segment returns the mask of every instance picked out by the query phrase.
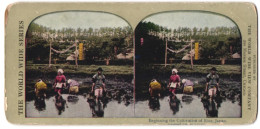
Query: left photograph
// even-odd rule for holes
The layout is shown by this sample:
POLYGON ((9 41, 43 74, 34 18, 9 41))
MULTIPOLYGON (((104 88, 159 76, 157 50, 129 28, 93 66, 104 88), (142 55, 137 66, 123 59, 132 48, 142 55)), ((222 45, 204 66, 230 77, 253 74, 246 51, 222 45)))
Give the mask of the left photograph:
POLYGON ((36 118, 40 117, 49 118, 57 117, 66 118, 112 117, 120 118, 125 117, 134 117, 134 98, 133 94, 134 86, 134 61, 133 32, 131 26, 122 18, 113 14, 102 12, 72 11, 65 11, 46 14, 34 19, 29 26, 26 35, 26 97, 26 118, 36 118))

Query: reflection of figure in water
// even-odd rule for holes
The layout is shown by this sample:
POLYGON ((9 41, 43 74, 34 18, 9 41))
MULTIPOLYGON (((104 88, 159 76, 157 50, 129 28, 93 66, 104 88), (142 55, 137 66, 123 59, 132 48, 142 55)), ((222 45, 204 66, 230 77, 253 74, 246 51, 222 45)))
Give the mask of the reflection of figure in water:
POLYGON ((152 79, 149 85, 149 89, 150 97, 153 97, 151 98, 156 97, 160 97, 161 85, 156 79, 152 79))
POLYGON ((179 107, 181 103, 180 102, 180 101, 177 97, 176 95, 171 95, 170 98, 169 102, 170 108, 173 112, 173 114, 175 114, 179 111, 179 107))
POLYGON ((171 92, 173 96, 175 96, 175 92, 178 86, 179 88, 180 84, 180 78, 178 74, 176 73, 178 73, 177 69, 172 69, 172 75, 170 77, 169 83, 167 87, 168 87, 170 92, 171 92))
POLYGON ((68 107, 66 103, 66 99, 65 101, 62 96, 58 95, 56 95, 55 98, 55 104, 57 111, 58 109, 58 114, 61 115, 61 113, 65 111, 65 104, 68 109, 68 107))
POLYGON ((55 92, 60 96, 61 96, 61 93, 62 89, 66 86, 66 77, 62 74, 65 72, 61 69, 58 69, 58 74, 55 79, 55 82, 53 86, 55 88, 55 92))
POLYGON ((35 108, 39 111, 42 111, 46 109, 45 98, 43 97, 39 98, 35 98, 35 103, 34 104, 35 108))
POLYGON ((159 98, 157 97, 153 98, 155 97, 150 97, 149 102, 148 104, 150 109, 153 111, 160 110, 160 105, 159 98))
POLYGON ((67 101, 72 103, 75 104, 77 103, 79 99, 78 96, 73 95, 69 95, 67 98, 67 101))
POLYGON ((190 95, 183 95, 182 98, 182 102, 187 103, 185 104, 190 104, 193 100, 192 96, 190 95))
POLYGON ((47 85, 41 80, 43 79, 39 79, 35 85, 35 94, 37 99, 40 99, 46 97, 46 95, 47 85))
POLYGON ((203 100, 202 102, 205 110, 206 112, 207 117, 218 117, 218 105, 217 107, 218 103, 216 106, 216 102, 214 101, 207 100, 203 100))
POLYGON ((96 101, 98 102, 95 101, 93 95, 90 94, 88 98, 88 102, 91 110, 92 110, 92 117, 103 117, 104 115, 104 110, 106 106, 108 101, 107 101, 104 99, 100 100, 102 101, 96 101))
POLYGON ((214 66, 211 70, 211 72, 207 75, 206 82, 207 80, 205 91, 206 93, 207 91, 210 98, 210 100, 214 100, 212 99, 216 96, 217 92, 218 90, 219 92, 219 77, 217 73, 215 72, 217 71, 215 67, 214 66))
POLYGON ((92 81, 93 81, 92 88, 92 92, 91 90, 92 94, 94 92, 96 98, 96 102, 97 102, 101 99, 103 95, 103 91, 104 91, 106 90, 105 85, 105 77, 102 72, 103 72, 102 68, 99 68, 97 69, 98 73, 93 76, 92 81))

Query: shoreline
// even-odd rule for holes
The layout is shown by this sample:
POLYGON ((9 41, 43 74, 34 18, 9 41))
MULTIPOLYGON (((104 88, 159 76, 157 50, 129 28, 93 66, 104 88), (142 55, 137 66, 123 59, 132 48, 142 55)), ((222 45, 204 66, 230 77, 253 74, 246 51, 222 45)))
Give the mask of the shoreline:
POLYGON ((171 73, 172 68, 176 68, 178 70, 178 74, 191 74, 195 76, 206 75, 209 73, 211 68, 215 66, 218 71, 216 72, 221 76, 229 77, 231 76, 238 77, 242 75, 241 66, 239 65, 215 65, 211 64, 203 65, 194 64, 192 70, 190 64, 184 64, 181 63, 177 64, 167 64, 165 68, 164 64, 136 64, 136 74, 143 73, 154 73, 162 75, 172 74, 171 73))

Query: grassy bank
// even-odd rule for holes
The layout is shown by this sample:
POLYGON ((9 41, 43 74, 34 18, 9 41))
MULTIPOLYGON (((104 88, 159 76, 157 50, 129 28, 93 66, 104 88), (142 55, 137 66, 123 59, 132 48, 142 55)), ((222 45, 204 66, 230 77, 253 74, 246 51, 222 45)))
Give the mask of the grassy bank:
POLYGON ((48 64, 27 64, 26 67, 26 72, 32 76, 42 74, 48 75, 49 74, 57 74, 57 70, 60 68, 64 70, 64 73, 68 74, 79 75, 92 75, 96 73, 98 68, 100 67, 104 70, 104 74, 109 76, 110 75, 129 75, 129 76, 133 75, 133 66, 129 65, 120 66, 116 66, 108 65, 110 66, 102 65, 79 65, 78 68, 74 65, 61 64, 57 64, 51 65, 51 67, 48 66, 48 64))
POLYGON ((191 69, 191 65, 187 64, 183 64, 179 63, 180 64, 168 65, 165 68, 164 64, 154 64, 146 65, 138 64, 136 68, 137 69, 136 72, 139 73, 148 72, 161 74, 168 73, 172 73, 170 72, 173 67, 178 69, 180 75, 181 74, 195 74, 204 75, 209 73, 211 68, 215 66, 218 71, 219 76, 220 75, 227 76, 231 76, 235 75, 240 76, 241 74, 241 66, 239 65, 214 65, 210 64, 206 65, 197 65, 197 64, 193 66, 193 69, 191 69))

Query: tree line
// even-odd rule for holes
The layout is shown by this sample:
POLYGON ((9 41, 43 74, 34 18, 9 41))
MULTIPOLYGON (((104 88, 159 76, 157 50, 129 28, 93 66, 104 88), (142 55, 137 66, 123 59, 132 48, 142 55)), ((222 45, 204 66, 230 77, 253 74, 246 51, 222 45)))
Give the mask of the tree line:
MULTIPOLYGON (((168 47, 174 50, 178 50, 188 43, 191 39, 195 42, 199 42, 199 59, 218 59, 223 58, 230 59, 232 54, 237 53, 241 54, 241 38, 238 26, 228 27, 221 26, 209 28, 210 27, 199 28, 195 27, 191 28, 187 27, 169 28, 158 25, 151 22, 140 22, 135 30, 135 56, 137 61, 139 60, 148 62, 163 62, 165 53, 165 40, 168 39, 168 47), (141 38, 143 38, 143 44, 141 44, 141 38)), ((53 49, 62 50, 73 44, 75 39, 84 44, 85 59, 91 61, 109 59, 116 59, 116 55, 120 53, 125 54, 129 53, 133 48, 133 33, 131 27, 129 26, 113 28, 109 27, 102 27, 97 29, 91 28, 79 28, 75 29, 71 28, 53 29, 34 23, 29 26, 26 36, 27 46, 27 60, 43 60, 48 61, 49 51, 49 46, 51 41, 53 49)), ((181 59, 190 51, 190 47, 186 50, 177 54, 168 52, 168 59, 181 59)), ((58 60, 65 60, 68 55, 75 51, 71 50, 69 53, 63 54, 52 54, 58 60)))
MULTIPOLYGON (((163 62, 165 53, 165 43, 168 39, 168 47, 174 50, 178 50, 182 48, 193 40, 193 42, 199 42, 199 59, 218 59, 223 58, 230 59, 232 54, 237 53, 241 54, 241 38, 239 30, 237 26, 229 27, 220 26, 211 28, 207 27, 201 28, 193 27, 195 28, 183 27, 179 27, 174 29, 161 26, 157 24, 150 22, 140 22, 135 30, 135 41, 136 57, 140 59, 140 61, 151 63, 152 62, 163 62)), ((175 59, 180 59, 191 51, 189 46, 185 51, 177 54, 168 52, 168 58, 175 59)))
MULTIPOLYGON (((84 49, 85 59, 90 61, 108 59, 115 59, 117 54, 121 53, 126 54, 132 50, 133 46, 132 33, 132 29, 130 26, 120 27, 102 27, 97 29, 95 28, 76 28, 78 29, 70 28, 54 29, 35 23, 31 23, 27 30, 26 39, 27 43, 26 49, 27 55, 27 60, 35 61, 34 60, 48 61, 50 42, 52 42, 52 47, 57 50, 62 50, 72 45, 75 41, 84 44, 84 49)), ((75 49, 71 49, 68 53, 64 54, 59 54, 53 53, 53 58, 57 60, 66 60, 66 57, 75 51, 75 49)))

